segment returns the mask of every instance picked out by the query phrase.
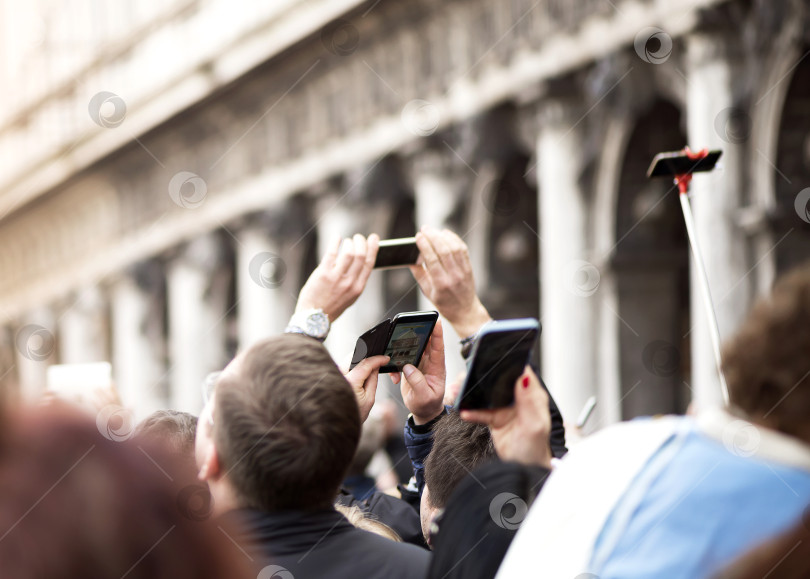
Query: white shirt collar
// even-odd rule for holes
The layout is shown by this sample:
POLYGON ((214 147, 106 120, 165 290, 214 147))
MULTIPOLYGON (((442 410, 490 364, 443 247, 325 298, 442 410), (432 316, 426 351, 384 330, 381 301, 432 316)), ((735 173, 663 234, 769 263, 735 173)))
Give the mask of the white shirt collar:
POLYGON ((732 453, 739 456, 757 458, 763 460, 781 463, 788 466, 810 471, 810 446, 794 437, 750 422, 733 415, 724 409, 713 408, 702 411, 695 419, 697 430, 720 442, 732 453))

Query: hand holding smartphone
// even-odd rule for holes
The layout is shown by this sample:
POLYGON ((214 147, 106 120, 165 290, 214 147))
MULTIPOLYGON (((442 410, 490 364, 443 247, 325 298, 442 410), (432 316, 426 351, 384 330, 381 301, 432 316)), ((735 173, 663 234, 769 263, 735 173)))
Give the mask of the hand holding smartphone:
POLYGON ((379 373, 399 372, 407 364, 418 366, 425 349, 428 340, 438 319, 438 311, 420 311, 400 313, 392 319, 387 319, 372 328, 359 337, 356 344, 350 367, 351 370, 364 359, 376 355, 386 355, 391 358, 388 364, 379 369, 379 373))
POLYGON ((534 318, 523 318, 491 322, 484 326, 480 332, 472 349, 468 372, 455 404, 456 408, 460 410, 491 409, 513 405, 515 383, 529 361, 534 344, 540 332, 540 323, 534 318))
POLYGON ((99 362, 95 363, 86 363, 51 365, 47 370, 47 392, 59 399, 91 410, 95 409, 100 392, 114 392, 111 364, 107 362, 99 362))

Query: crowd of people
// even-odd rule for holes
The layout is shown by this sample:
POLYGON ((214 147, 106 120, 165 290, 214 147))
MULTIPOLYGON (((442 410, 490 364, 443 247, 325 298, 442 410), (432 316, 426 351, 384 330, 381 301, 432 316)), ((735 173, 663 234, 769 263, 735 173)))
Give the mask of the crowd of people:
MULTIPOLYGON (((335 240, 302 289, 287 332, 250 345, 214 377, 200 417, 165 409, 146 418, 125 441, 102 435, 95 418, 62 402, 34 408, 4 408, 0 423, 0 576, 20 579, 74 577, 162 578, 255 577, 259 579, 517 577, 583 578, 680 577, 810 577, 810 291, 810 266, 797 270, 777 282, 771 295, 759 302, 724 351, 724 370, 732 402, 727 408, 704 408, 694 415, 639 419, 608 427, 567 449, 563 420, 535 365, 529 364, 514 384, 514 405, 501 409, 456 411, 452 405, 445 365, 446 336, 438 321, 418 366, 409 365, 391 376, 410 415, 395 437, 375 407, 380 369, 389 361, 388 356, 369 356, 350 370, 341 370, 321 343, 330 325, 359 298, 373 270, 379 237, 356 235, 350 240, 335 240), (385 445, 403 479, 395 488, 379 490, 365 472, 375 450, 385 445)), ((424 228, 415 236, 421 258, 410 269, 422 292, 467 345, 491 318, 477 294, 467 247, 453 231, 424 228)))

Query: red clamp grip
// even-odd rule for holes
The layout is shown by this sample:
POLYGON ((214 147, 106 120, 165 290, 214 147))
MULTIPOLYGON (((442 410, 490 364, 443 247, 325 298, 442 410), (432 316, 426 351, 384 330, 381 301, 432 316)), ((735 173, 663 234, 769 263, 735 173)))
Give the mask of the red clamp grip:
MULTIPOLYGON (((680 194, 687 194, 689 184, 692 178, 692 173, 688 173, 684 174, 675 175, 674 182, 678 186, 680 194)), ((694 152, 690 150, 687 145, 682 151, 690 160, 697 161, 706 157, 709 152, 708 147, 694 152)))

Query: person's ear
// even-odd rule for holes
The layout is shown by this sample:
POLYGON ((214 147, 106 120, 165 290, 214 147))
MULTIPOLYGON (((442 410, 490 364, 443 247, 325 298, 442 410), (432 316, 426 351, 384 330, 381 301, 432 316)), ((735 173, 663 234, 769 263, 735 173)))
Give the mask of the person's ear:
POLYGON ((202 464, 198 474, 198 478, 203 481, 209 481, 218 479, 221 474, 220 462, 216 448, 212 441, 209 441, 205 450, 202 464))

